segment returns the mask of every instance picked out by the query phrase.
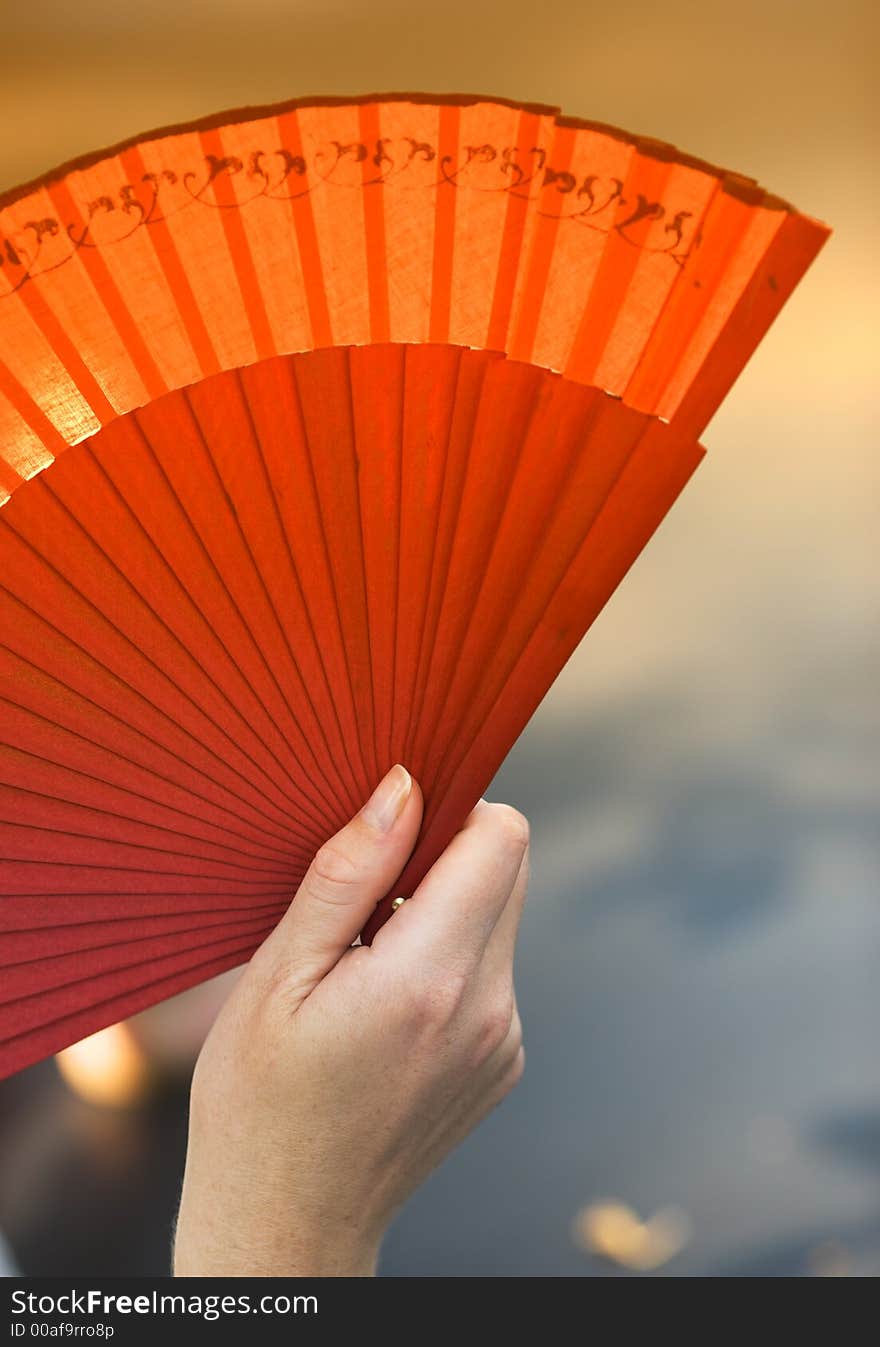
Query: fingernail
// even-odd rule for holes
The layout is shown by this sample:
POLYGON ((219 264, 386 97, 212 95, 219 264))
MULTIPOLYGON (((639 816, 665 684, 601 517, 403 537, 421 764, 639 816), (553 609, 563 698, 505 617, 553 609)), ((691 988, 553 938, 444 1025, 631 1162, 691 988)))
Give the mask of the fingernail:
POLYGON ((400 816, 412 790, 412 778, 403 766, 397 763, 383 779, 362 809, 362 817, 372 827, 381 832, 389 832, 400 816))

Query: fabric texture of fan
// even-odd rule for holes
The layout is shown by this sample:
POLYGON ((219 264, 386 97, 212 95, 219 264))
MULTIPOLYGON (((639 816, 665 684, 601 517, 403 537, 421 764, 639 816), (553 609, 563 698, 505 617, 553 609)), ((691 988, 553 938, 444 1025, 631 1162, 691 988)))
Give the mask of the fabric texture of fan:
MULTIPOLYGON (((405 762, 425 791, 426 817, 417 848, 395 892, 409 895, 469 812, 576 645, 673 503, 703 454, 697 438, 829 231, 750 182, 654 142, 538 108, 483 98, 382 95, 358 100, 324 99, 240 112, 153 134, 75 163, 0 199, 0 1021, 0 1075, 246 959, 281 915, 316 849, 357 809, 393 762, 405 762)), ((364 935, 389 915, 390 894, 364 935)))

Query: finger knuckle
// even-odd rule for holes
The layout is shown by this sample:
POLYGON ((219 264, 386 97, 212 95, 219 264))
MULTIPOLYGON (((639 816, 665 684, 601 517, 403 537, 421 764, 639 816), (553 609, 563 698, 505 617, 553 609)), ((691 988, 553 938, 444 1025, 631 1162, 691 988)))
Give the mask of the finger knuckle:
POLYGON ((526 1057, 524 1048, 521 1043, 516 1054, 507 1075, 508 1089, 511 1090, 519 1084, 523 1077, 525 1071, 526 1057))
POLYGON ((459 1013, 465 996, 467 980, 463 975, 450 970, 424 979, 421 985, 418 1000, 421 1008, 423 1021, 430 1027, 446 1030, 459 1013))
POLYGON ((323 844, 316 854, 312 863, 309 888, 319 897, 324 897, 331 901, 340 894, 346 894, 361 878, 360 870, 355 862, 337 842, 332 840, 323 844))
POLYGON ((509 1036, 515 1013, 512 994, 505 992, 496 995, 483 1007, 479 1025, 478 1048, 478 1058, 484 1060, 496 1053, 503 1047, 509 1036))
POLYGON ((527 818, 515 808, 505 804, 498 804, 493 806, 494 814, 494 823, 505 843, 524 852, 529 845, 530 827, 527 818))

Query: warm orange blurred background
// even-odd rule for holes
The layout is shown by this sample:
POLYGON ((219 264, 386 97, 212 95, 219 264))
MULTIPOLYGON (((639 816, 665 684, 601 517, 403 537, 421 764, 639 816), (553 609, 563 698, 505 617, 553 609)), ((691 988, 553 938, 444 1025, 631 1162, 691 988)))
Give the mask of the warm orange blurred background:
MULTIPOLYGON (((709 457, 558 683, 502 772, 495 789, 531 814, 536 833, 533 899, 523 938, 521 989, 531 1067, 520 1091, 419 1196, 387 1244, 388 1273, 593 1274, 618 1267, 678 1274, 880 1272, 880 933, 877 834, 878 767, 877 410, 880 280, 876 254, 878 7, 869 0, 705 0, 506 0, 129 0, 36 0, 4 10, 0 76, 0 190, 74 155, 149 128, 229 107, 309 94, 386 90, 477 91, 561 105, 565 111, 652 135, 753 177, 836 231, 706 434, 709 457)), ((94 1123, 43 1068, 0 1090, 0 1219, 26 1272, 141 1270, 161 1273, 181 1142, 182 1094, 94 1123), (69 1175, 102 1149, 116 1177, 94 1180, 104 1199, 73 1214, 69 1175), (128 1174, 128 1222, 154 1223, 155 1235, 127 1243, 110 1194, 128 1174), (164 1165, 162 1187, 131 1179, 131 1168, 164 1165)))

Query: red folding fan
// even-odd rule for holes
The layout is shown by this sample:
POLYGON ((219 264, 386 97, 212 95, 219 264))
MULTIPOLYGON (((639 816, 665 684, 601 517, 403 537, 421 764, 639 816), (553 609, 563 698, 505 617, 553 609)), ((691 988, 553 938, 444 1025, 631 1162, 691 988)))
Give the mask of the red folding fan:
POLYGON ((417 849, 395 893, 410 893, 470 810, 551 683, 700 460, 698 436, 829 231, 746 180, 634 135, 500 100, 396 95, 319 100, 241 112, 157 133, 72 164, 0 200, 0 757, 0 1075, 249 957, 285 908, 316 848, 355 811, 393 762, 405 762, 424 788, 427 812, 417 849))

